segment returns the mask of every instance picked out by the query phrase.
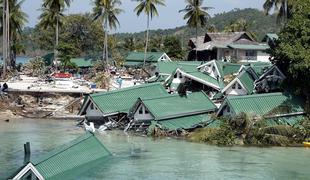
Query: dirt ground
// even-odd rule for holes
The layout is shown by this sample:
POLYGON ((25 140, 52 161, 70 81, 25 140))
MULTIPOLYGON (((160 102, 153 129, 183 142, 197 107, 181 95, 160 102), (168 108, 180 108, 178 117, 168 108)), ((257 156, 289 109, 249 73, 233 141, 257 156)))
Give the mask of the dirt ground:
POLYGON ((0 120, 6 120, 16 118, 23 118, 21 117, 30 118, 42 118, 49 117, 55 114, 77 114, 80 104, 79 98, 72 97, 67 95, 53 94, 45 96, 39 96, 41 97, 29 95, 14 95, 11 94, 7 95, 0 95, 0 120), (71 104, 73 104, 68 107, 64 108, 65 106, 71 104))

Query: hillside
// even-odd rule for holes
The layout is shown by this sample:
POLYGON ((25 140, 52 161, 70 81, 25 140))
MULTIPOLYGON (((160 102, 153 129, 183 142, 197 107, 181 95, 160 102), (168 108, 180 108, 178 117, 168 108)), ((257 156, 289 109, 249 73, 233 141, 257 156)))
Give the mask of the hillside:
MULTIPOLYGON (((223 31, 226 26, 242 18, 246 20, 248 24, 248 30, 255 33, 258 39, 261 40, 266 33, 272 32, 276 33, 280 31, 280 26, 276 22, 276 15, 270 16, 266 16, 263 12, 256 9, 248 8, 246 9, 235 9, 231 11, 217 14, 209 20, 209 26, 212 25, 219 31, 223 31)), ((175 28, 163 30, 162 29, 154 30, 150 31, 151 35, 159 35, 163 36, 172 35, 176 35, 182 37, 183 41, 187 42, 188 39, 195 36, 195 30, 185 26, 175 28)), ((118 33, 114 35, 121 40, 131 37, 138 38, 143 38, 145 33, 143 32, 136 33, 118 33)), ((199 29, 199 35, 203 35, 207 30, 207 28, 203 29, 199 29)))

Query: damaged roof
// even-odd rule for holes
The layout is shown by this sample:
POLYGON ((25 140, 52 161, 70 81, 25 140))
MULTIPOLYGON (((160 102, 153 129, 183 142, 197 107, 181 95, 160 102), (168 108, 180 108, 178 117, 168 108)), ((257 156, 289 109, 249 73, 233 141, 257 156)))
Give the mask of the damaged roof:
POLYGON ((212 50, 214 48, 229 48, 228 46, 233 44, 238 45, 242 45, 240 44, 247 45, 259 45, 259 43, 255 41, 252 37, 245 32, 233 32, 231 33, 208 33, 207 32, 205 36, 199 36, 196 42, 196 38, 191 38, 190 40, 198 51, 208 50, 212 50))
POLYGON ((165 95, 169 94, 168 93, 165 89, 161 83, 151 83, 149 84, 145 84, 117 90, 107 92, 92 94, 90 96, 91 99, 97 106, 104 115, 114 114, 121 113, 128 113, 129 110, 137 100, 139 98, 148 98, 157 97, 165 95))
MULTIPOLYGON (((47 180, 70 179, 75 178, 78 174, 84 173, 88 171, 95 166, 100 165, 105 161, 107 157, 111 156, 111 154, 100 141, 96 138, 94 134, 87 132, 87 133, 68 143, 58 147, 35 160, 31 160, 30 163, 35 169, 36 172, 39 172, 39 176, 47 180)), ((23 170, 19 170, 14 176, 18 176, 23 170)))
POLYGON ((303 108, 304 104, 303 100, 297 97, 284 93, 267 93, 263 94, 258 94, 242 96, 228 96, 225 100, 223 104, 222 104, 218 113, 220 113, 224 106, 228 105, 233 113, 237 115, 241 113, 253 113, 261 116, 273 114, 280 114, 287 113, 285 114, 294 113, 303 113, 304 109, 303 108))
POLYGON ((204 92, 196 92, 187 95, 181 96, 177 94, 175 95, 166 96, 148 99, 142 99, 140 100, 142 104, 146 107, 153 116, 155 120, 162 120, 180 117, 204 113, 209 112, 213 112, 216 110, 216 106, 214 104, 204 92))

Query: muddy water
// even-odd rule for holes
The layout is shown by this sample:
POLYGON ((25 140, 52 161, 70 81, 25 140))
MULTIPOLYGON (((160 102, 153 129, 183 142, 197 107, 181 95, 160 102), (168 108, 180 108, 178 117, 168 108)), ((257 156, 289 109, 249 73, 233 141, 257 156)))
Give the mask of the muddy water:
MULTIPOLYGON (((196 179, 285 179, 310 179, 310 149, 300 148, 271 148, 237 147, 227 147, 223 148, 219 147, 193 143, 178 140, 168 139, 154 140, 150 138, 131 136, 119 131, 114 131, 98 135, 99 138, 114 155, 114 157, 103 165, 84 175, 77 179, 96 180, 107 179, 111 180, 128 179, 196 179)), ((0 179, 4 179, 22 165, 23 161, 23 143, 30 141, 32 154, 33 157, 43 153, 52 148, 67 142, 84 133, 81 129, 75 127, 76 122, 70 121, 34 120, 29 119, 25 120, 12 120, 8 123, 0 121, 0 179)))

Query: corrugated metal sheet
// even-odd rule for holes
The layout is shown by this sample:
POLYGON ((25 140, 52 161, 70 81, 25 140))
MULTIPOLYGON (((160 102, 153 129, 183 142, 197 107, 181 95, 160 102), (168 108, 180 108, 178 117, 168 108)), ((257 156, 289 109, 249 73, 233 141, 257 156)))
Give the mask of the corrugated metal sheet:
POLYGON ((189 74, 196 77, 197 78, 212 84, 220 88, 220 89, 223 88, 224 88, 224 86, 223 82, 222 82, 219 80, 217 80, 206 74, 198 71, 194 72, 186 72, 189 74))
POLYGON ((111 155, 111 154, 93 134, 88 133, 74 140, 69 143, 58 148, 48 153, 37 160, 31 162, 35 167, 45 179, 64 179, 85 170, 85 165, 89 165, 94 162, 95 163, 111 155), (74 170, 75 174, 71 174, 74 170))
POLYGON ((227 98, 227 102, 229 105, 232 111, 236 114, 238 114, 242 112, 247 113, 253 113, 257 115, 261 115, 262 116, 267 114, 274 110, 276 108, 287 106, 291 108, 291 112, 303 112, 303 102, 300 98, 294 97, 290 95, 282 93, 267 93, 263 94, 259 94, 243 96, 228 96, 227 98))
POLYGON ((91 59, 87 60, 83 58, 73 58, 70 60, 73 64, 74 62, 77 66, 77 67, 81 68, 86 67, 93 67, 93 64, 91 60, 89 60, 91 59))
POLYGON ((268 47, 270 46, 263 44, 265 45, 257 45, 251 44, 253 45, 239 44, 230 44, 232 45, 227 45, 230 47, 234 49, 238 49, 253 50, 265 50, 271 47, 268 47))
POLYGON ((172 61, 168 62, 158 62, 158 69, 160 73, 171 74, 179 67, 187 69, 189 68, 194 69, 195 69, 202 63, 199 61, 172 61))
POLYGON ((227 75, 231 75, 237 73, 241 66, 241 64, 239 64, 224 62, 215 60, 216 64, 220 74, 221 74, 221 77, 223 77, 227 75))
POLYGON ((198 115, 189 116, 178 118, 170 119, 162 121, 156 121, 156 122, 161 128, 169 131, 174 130, 181 129, 185 129, 185 130, 193 128, 198 125, 202 123, 206 123, 206 122, 210 121, 210 116, 207 114, 200 114, 198 115))
POLYGON ((188 96, 173 95, 156 98, 150 99, 142 99, 142 102, 147 108, 151 113, 154 116, 155 120, 161 120, 171 118, 186 116, 190 114, 194 114, 206 112, 210 112, 215 111, 216 107, 214 104, 205 93, 201 92, 195 92, 197 93, 193 93, 186 95, 188 96))
POLYGON ((271 126, 281 125, 298 126, 299 124, 305 117, 304 115, 290 115, 292 116, 287 116, 279 117, 269 118, 265 120, 266 124, 266 125, 271 126))
POLYGON ((129 109, 134 105, 138 98, 150 98, 163 96, 168 94, 161 83, 152 83, 150 84, 145 84, 122 89, 113 91, 94 94, 91 95, 92 100, 102 112, 102 113, 106 114, 119 113, 128 113, 129 109))
MULTIPOLYGON (((126 57, 125 61, 128 62, 132 61, 137 62, 142 62, 144 61, 145 53, 143 52, 130 52, 128 56, 126 57)), ((159 58, 165 53, 163 52, 148 52, 146 55, 146 62, 152 62, 157 63, 159 58)))
POLYGON ((245 71, 244 71, 237 77, 241 82, 242 84, 246 89, 248 93, 248 94, 252 94, 254 90, 254 81, 255 81, 254 77, 251 76, 249 72, 245 71))

